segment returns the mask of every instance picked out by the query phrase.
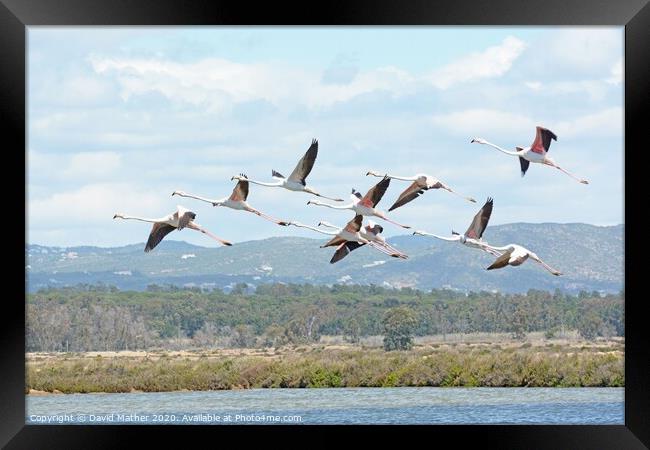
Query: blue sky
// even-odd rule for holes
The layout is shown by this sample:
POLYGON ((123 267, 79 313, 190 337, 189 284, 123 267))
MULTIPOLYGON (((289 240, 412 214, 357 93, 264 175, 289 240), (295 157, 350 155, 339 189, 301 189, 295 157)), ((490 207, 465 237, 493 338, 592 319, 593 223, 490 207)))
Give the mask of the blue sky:
MULTIPOLYGON (((391 213, 394 220, 436 233, 465 229, 488 195, 496 200, 490 224, 517 222, 581 222, 607 226, 623 222, 623 27, 280 27, 108 28, 28 27, 28 242, 46 245, 124 245, 147 240, 148 224, 112 220, 114 212, 153 217, 164 216, 181 203, 197 212, 197 221, 218 235, 234 242, 282 235, 319 236, 306 230, 276 226, 250 214, 169 196, 173 190, 184 190, 212 198, 228 196, 233 187, 230 176, 243 172, 252 178, 270 181, 271 168, 288 176, 314 137, 319 139, 319 157, 307 181, 324 194, 348 198, 351 188, 366 191, 379 179, 364 176, 369 169, 403 175, 427 172, 480 202, 473 205, 446 192, 432 191, 391 213), (549 154, 562 166, 591 182, 583 186, 556 170, 534 164, 522 180, 517 159, 469 141, 478 136, 509 149, 531 145, 536 124, 546 126, 559 135, 549 154)), ((314 224, 323 219, 342 226, 353 214, 306 205, 309 195, 251 185, 248 203, 273 216, 314 224)), ((394 180, 379 206, 386 211, 408 183, 394 180)), ((209 247, 215 243, 189 230, 169 237, 209 247)), ((385 224, 386 235, 404 234, 405 230, 385 224)))

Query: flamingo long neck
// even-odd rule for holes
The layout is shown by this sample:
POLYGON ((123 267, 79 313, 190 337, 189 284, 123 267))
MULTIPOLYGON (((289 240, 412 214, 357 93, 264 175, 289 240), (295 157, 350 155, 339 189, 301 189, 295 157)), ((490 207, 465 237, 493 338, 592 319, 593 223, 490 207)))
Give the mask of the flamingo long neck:
POLYGON ((340 227, 338 227, 328 222, 323 222, 325 221, 321 222, 320 221, 320 225, 330 228, 340 230, 340 227))
POLYGON ((196 199, 204 202, 211 203, 220 202, 223 200, 212 200, 207 198, 192 194, 188 193, 178 193, 177 191, 176 195, 183 197, 196 199))
POLYGON ((329 204, 315 200, 311 200, 310 203, 316 205, 323 206, 334 209, 352 209, 353 205, 352 204, 339 206, 329 204))
POLYGON ((412 177, 404 176, 399 176, 387 174, 388 178, 401 180, 406 181, 415 181, 420 177, 416 176, 410 176, 412 177))
POLYGON ((455 237, 451 238, 445 237, 430 233, 422 233, 428 236, 435 237, 435 238, 447 241, 457 241, 461 239, 459 237, 455 237))
POLYGON ((519 153, 506 150, 496 145, 486 141, 485 144, 491 146, 496 149, 506 154, 513 156, 519 156, 519 153))
POLYGON ((117 216, 123 219, 132 220, 136 220, 151 223, 155 223, 163 221, 162 217, 157 219, 151 218, 146 218, 142 217, 132 216, 122 215, 124 216, 117 216))
POLYGON ((280 187, 283 185, 283 181, 279 181, 272 183, 268 183, 255 180, 247 179, 248 182, 251 183, 264 186, 271 187, 280 187))
POLYGON ((293 222, 292 224, 295 226, 312 230, 322 234, 332 235, 336 235, 338 233, 334 232, 324 231, 324 230, 302 224, 293 222))

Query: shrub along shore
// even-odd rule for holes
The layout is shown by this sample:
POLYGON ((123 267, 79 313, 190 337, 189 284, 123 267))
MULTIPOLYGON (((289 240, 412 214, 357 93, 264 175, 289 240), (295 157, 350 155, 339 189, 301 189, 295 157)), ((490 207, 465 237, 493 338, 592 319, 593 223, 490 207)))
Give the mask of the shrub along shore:
POLYGON ((113 357, 66 353, 45 357, 28 357, 26 392, 90 393, 95 392, 158 392, 184 390, 194 391, 258 388, 384 387, 411 386, 449 387, 454 386, 477 387, 624 387, 624 355, 622 342, 604 345, 559 345, 550 343, 532 346, 527 343, 503 347, 499 345, 441 345, 419 346, 411 350, 386 352, 377 348, 309 346, 256 353, 225 354, 209 350, 171 355, 167 353, 113 357))

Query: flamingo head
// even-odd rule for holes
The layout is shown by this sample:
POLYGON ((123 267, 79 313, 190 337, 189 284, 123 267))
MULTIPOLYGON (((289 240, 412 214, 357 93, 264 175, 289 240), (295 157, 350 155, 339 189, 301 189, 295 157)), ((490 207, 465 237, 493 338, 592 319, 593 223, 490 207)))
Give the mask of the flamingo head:
POLYGON ((180 191, 174 191, 171 195, 171 196, 178 195, 182 195, 180 196, 187 194, 183 191, 182 191, 178 190, 180 191))
POLYGON ((122 213, 116 213, 113 218, 113 219, 120 218, 124 218, 124 214, 122 213))
POLYGON ((377 172, 371 170, 366 173, 366 176, 370 176, 370 175, 378 177, 382 177, 385 176, 377 172))
POLYGON ((425 232, 420 230, 417 230, 413 232, 413 235, 420 235, 424 236, 425 234, 425 232))
POLYGON ((485 144, 488 142, 485 139, 481 138, 473 138, 470 143, 474 143, 485 144))
POLYGON ((377 235, 383 232, 384 228, 380 225, 369 219, 368 224, 365 228, 367 231, 376 235, 377 235))
POLYGON ((241 175, 236 175, 232 177, 231 176, 231 181, 236 180, 240 181, 245 180, 247 180, 247 176, 243 174, 239 174, 241 175))

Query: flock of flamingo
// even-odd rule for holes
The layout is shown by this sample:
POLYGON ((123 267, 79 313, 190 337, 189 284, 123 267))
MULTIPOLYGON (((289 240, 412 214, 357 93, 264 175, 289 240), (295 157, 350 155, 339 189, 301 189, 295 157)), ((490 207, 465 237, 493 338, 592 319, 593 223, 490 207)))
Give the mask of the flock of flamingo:
MULTIPOLYGON (((272 169, 273 182, 264 182, 250 179, 244 174, 231 177, 238 182, 229 197, 210 199, 178 190, 171 194, 198 200, 219 206, 250 212, 281 226, 292 226, 305 228, 333 237, 320 247, 337 247, 330 263, 335 263, 344 258, 352 251, 362 246, 367 245, 394 258, 408 259, 407 255, 391 246, 382 235, 383 227, 370 220, 363 226, 363 218, 373 216, 407 229, 412 227, 391 220, 377 205, 388 189, 391 179, 413 182, 400 195, 388 211, 392 211, 409 203, 429 189, 441 189, 457 195, 471 202, 477 202, 472 198, 461 195, 439 180, 429 175, 399 176, 369 170, 365 175, 383 178, 364 195, 353 189, 350 204, 338 206, 311 199, 308 204, 343 210, 354 210, 355 216, 342 228, 323 221, 318 224, 319 229, 298 222, 280 220, 263 213, 250 205, 247 201, 250 183, 270 187, 277 187, 298 192, 303 192, 337 202, 345 200, 323 195, 307 184, 306 179, 312 170, 318 154, 318 141, 314 139, 309 148, 290 175, 286 177, 272 169)), ((476 215, 464 235, 453 231, 451 237, 445 237, 423 231, 414 231, 414 235, 430 236, 447 241, 454 241, 487 252, 497 258, 486 270, 522 265, 529 258, 541 265, 552 274, 557 276, 562 274, 544 262, 533 252, 518 244, 510 244, 500 247, 490 245, 482 239, 493 209, 493 199, 489 198, 476 215)), ((171 231, 186 228, 198 231, 229 247, 231 243, 214 235, 194 221, 197 214, 186 208, 177 205, 177 210, 164 217, 151 219, 117 213, 113 218, 130 219, 153 223, 144 251, 148 252, 155 248, 171 231)), ((532 162, 556 168, 583 184, 589 184, 586 180, 579 178, 568 172, 547 156, 552 139, 557 141, 557 136, 548 129, 537 126, 535 139, 530 147, 517 147, 515 152, 508 151, 481 138, 475 138, 470 142, 491 146, 506 154, 519 157, 522 178, 532 162)))

